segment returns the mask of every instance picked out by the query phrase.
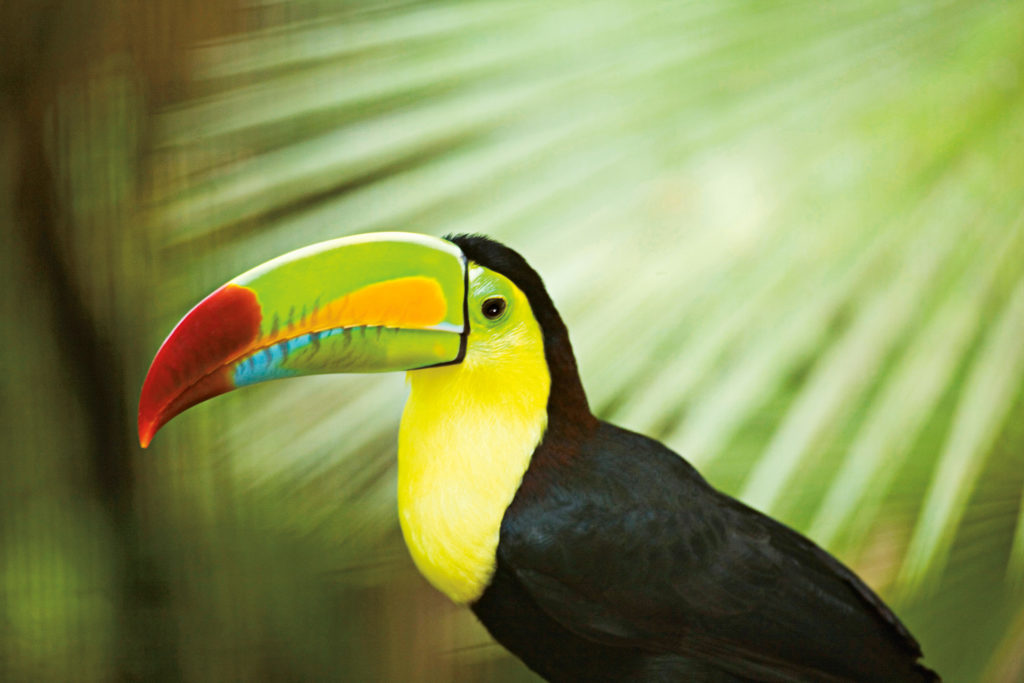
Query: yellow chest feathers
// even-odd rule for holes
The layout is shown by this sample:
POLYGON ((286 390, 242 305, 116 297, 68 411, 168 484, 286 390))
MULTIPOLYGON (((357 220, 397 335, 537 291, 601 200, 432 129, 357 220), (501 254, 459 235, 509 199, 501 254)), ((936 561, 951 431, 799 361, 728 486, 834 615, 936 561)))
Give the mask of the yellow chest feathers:
POLYGON ((517 490, 547 424, 546 408, 550 384, 539 328, 532 318, 520 319, 512 330, 505 330, 500 337, 471 334, 465 360, 460 364, 409 372, 411 391, 401 422, 398 459, 398 499, 401 528, 413 560, 426 579, 457 603, 471 602, 481 595, 494 573, 501 520, 517 490))

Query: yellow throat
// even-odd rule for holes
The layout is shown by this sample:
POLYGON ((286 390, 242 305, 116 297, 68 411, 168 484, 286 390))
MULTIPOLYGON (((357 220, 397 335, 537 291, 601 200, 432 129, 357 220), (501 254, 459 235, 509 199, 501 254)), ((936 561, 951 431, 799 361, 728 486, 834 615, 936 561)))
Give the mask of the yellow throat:
POLYGON ((547 404, 550 382, 541 332, 525 296, 503 276, 475 265, 470 268, 469 305, 471 328, 463 363, 408 372, 411 391, 400 426, 398 457, 398 507, 402 532, 415 564, 428 581, 458 604, 474 601, 482 594, 494 573, 501 521, 516 492, 547 425, 547 404), (479 303, 497 296, 507 302, 507 308, 499 320, 486 319, 479 303))

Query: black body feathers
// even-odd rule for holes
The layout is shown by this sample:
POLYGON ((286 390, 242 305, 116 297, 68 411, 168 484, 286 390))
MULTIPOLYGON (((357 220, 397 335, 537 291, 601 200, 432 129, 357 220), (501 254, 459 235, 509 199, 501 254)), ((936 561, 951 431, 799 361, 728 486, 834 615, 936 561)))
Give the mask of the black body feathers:
POLYGON ((933 673, 916 663, 921 654, 917 643, 877 596, 834 558, 794 531, 714 490, 679 456, 650 439, 601 422, 569 460, 544 458, 547 442, 535 454, 553 467, 530 467, 502 525, 496 578, 473 609, 495 637, 541 675, 553 681, 606 680, 613 681, 937 681, 933 673))

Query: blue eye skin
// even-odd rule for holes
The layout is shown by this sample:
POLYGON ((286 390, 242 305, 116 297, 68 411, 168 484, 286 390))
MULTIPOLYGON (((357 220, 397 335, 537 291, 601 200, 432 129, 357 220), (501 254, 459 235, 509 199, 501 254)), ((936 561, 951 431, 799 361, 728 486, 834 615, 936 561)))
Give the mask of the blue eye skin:
POLYGON ((494 320, 498 318, 505 312, 507 305, 506 300, 502 297, 492 297, 485 300, 481 307, 481 311, 487 319, 494 320))

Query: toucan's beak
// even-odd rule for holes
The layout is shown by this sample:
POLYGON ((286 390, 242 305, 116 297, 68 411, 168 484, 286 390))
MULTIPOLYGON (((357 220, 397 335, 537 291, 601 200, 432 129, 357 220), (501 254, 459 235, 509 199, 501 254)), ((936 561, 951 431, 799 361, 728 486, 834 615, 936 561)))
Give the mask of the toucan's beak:
POLYGON ((146 448, 159 427, 192 405, 242 386, 273 379, 320 373, 408 370, 462 361, 469 327, 465 309, 467 278, 466 258, 454 244, 439 238, 406 233, 370 233, 315 244, 284 255, 240 275, 206 297, 179 322, 157 352, 142 388, 138 421, 140 444, 146 448))

